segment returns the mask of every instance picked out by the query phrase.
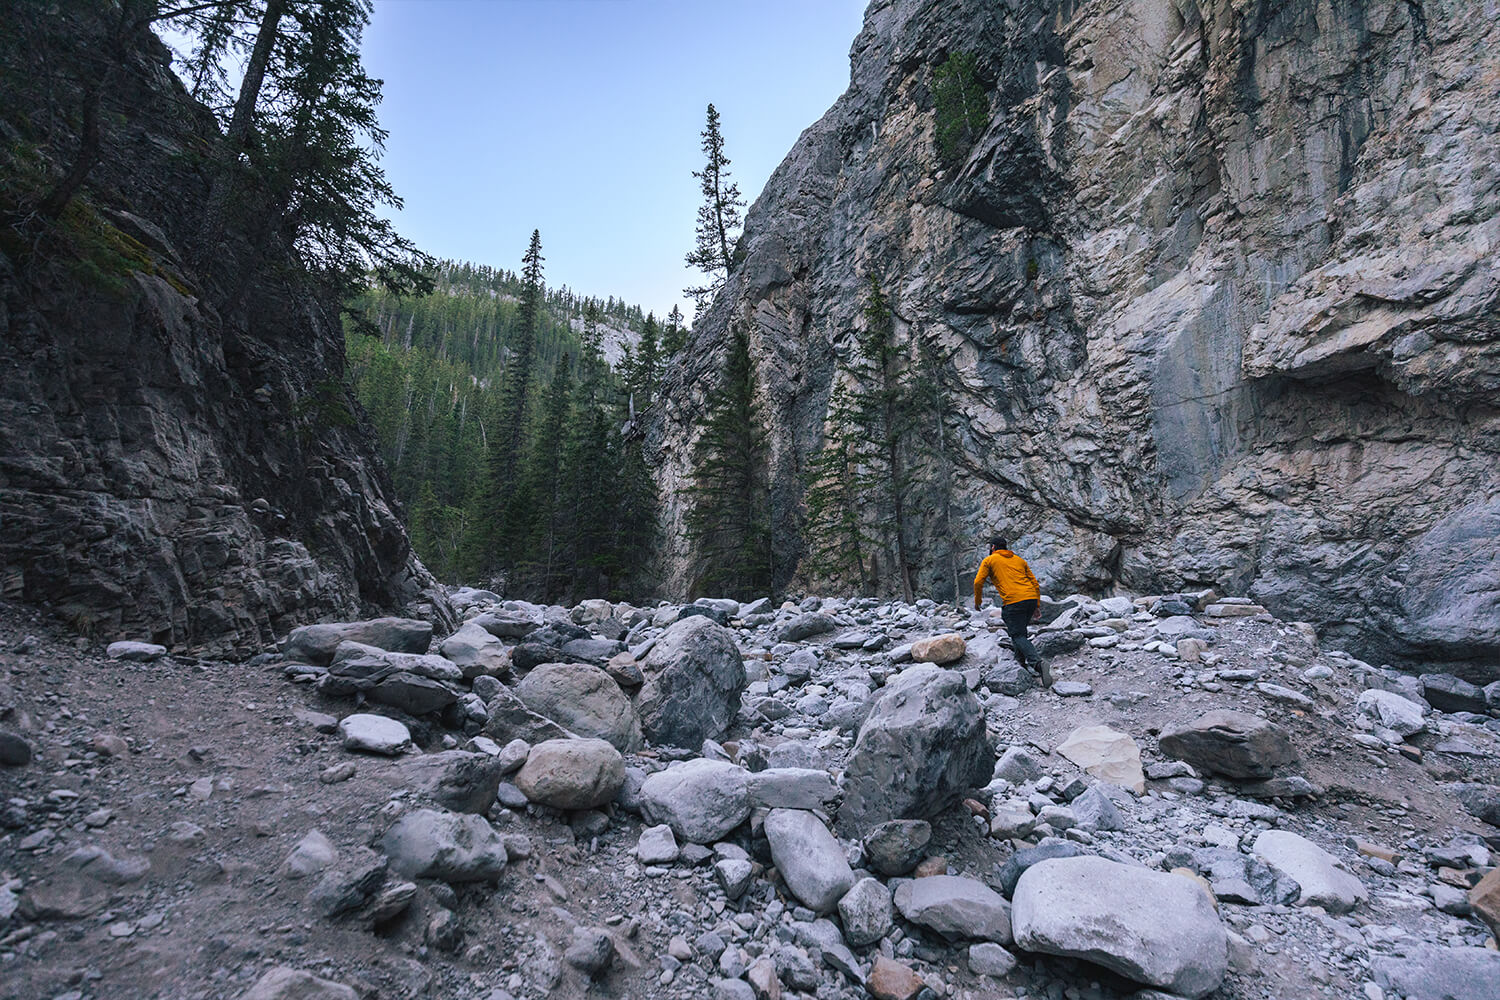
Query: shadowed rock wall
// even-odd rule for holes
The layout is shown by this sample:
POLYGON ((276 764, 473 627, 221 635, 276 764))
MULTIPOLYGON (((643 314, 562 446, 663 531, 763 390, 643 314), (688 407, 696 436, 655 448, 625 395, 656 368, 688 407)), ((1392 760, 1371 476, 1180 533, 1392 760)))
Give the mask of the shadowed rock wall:
MULTIPOLYGON (((851 51, 851 88, 797 143, 748 214, 741 264, 697 328, 654 413, 651 439, 665 496, 688 480, 694 423, 732 327, 749 328, 768 421, 782 564, 794 565, 803 468, 822 440, 830 385, 861 321, 866 274, 877 274, 895 304, 899 334, 936 352, 951 469, 933 471, 918 525, 922 592, 940 599, 960 598, 991 529, 1008 531, 1051 590, 1178 590, 1209 585, 1248 595, 1372 657, 1446 661, 1470 677, 1500 677, 1500 317, 1500 268, 1500 19, 1496 0, 1125 0, 1121 2, 876 0, 851 51), (973 52, 990 98, 991 122, 959 169, 941 170, 933 148, 933 68, 953 52, 973 52)), ((692 553, 678 533, 665 554, 669 585, 683 589, 692 553)))
MULTIPOLYGON (((185 259, 207 192, 206 155, 218 130, 206 110, 189 99, 170 72, 166 49, 143 33, 105 97, 103 158, 61 221, 62 237, 33 251, 8 231, 0 261, 0 593, 52 608, 81 629, 109 639, 127 636, 224 653, 253 651, 294 624, 430 600, 440 621, 449 612, 435 582, 412 553, 367 423, 345 387, 338 304, 308 288, 286 248, 231 231, 229 242, 238 257, 195 266, 185 259)), ((69 69, 59 65, 55 116, 38 103, 2 102, 6 150, 68 150, 69 69)))

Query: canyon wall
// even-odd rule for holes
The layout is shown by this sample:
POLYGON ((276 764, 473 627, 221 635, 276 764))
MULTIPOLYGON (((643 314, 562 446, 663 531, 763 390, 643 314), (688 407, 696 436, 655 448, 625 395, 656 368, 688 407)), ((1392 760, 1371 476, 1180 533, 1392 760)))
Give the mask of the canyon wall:
POLYGON ((927 350, 946 397, 941 429, 946 451, 914 525, 921 596, 960 600, 991 531, 1004 531, 1033 563, 1048 592, 1168 591, 1209 586, 1249 596, 1370 657, 1447 666, 1473 677, 1500 678, 1500 188, 1500 4, 1493 0, 952 0, 875 0, 851 52, 851 87, 799 140, 748 213, 739 262, 668 377, 647 436, 665 497, 667 590, 685 590, 693 567, 677 489, 690 481, 694 430, 732 330, 749 331, 770 448, 770 474, 780 562, 796 565, 805 468, 824 437, 829 393, 860 327, 870 275, 893 300, 898 338, 927 350), (934 147, 933 70, 954 55, 972 55, 989 100, 989 122, 959 164, 945 168, 934 147))

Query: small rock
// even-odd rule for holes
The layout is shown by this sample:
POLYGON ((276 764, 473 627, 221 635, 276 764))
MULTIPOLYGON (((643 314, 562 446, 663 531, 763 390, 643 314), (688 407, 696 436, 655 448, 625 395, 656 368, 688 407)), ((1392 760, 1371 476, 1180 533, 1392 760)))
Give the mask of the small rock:
POLYGON ((351 987, 331 980, 323 979, 306 972, 279 965, 267 971, 248 991, 241 995, 240 1000, 358 1000, 359 994, 351 987))
POLYGON ((931 839, 932 827, 926 820, 892 820, 875 826, 863 839, 864 851, 871 866, 880 874, 889 877, 903 875, 909 872, 920 862, 931 839))
POLYGON ((591 978, 597 978, 608 969, 615 955, 614 940, 605 928, 581 926, 573 929, 573 941, 564 954, 565 961, 588 974, 591 978))
POLYGON ((106 649, 106 656, 111 659, 115 659, 139 662, 152 662, 165 656, 167 652, 166 646, 136 641, 118 641, 110 644, 106 649))
POLYGON ((677 860, 680 850, 670 826, 663 824, 642 829, 635 851, 637 858, 644 864, 669 864, 677 860))
POLYGON ((865 988, 875 1000, 914 1000, 925 987, 923 980, 910 967, 878 954, 865 983, 865 988))
POLYGON ((893 925, 893 907, 891 891, 877 879, 867 877, 856 882, 838 902, 838 910, 845 938, 850 945, 859 947, 876 942, 888 933, 893 925))
POLYGON ((1338 868, 1336 859, 1315 844, 1289 831, 1268 830, 1261 833, 1254 842, 1253 852, 1272 867, 1295 880, 1303 888, 1298 903, 1305 906, 1321 906, 1333 913, 1346 913, 1369 894, 1358 878, 1338 868))
POLYGON ((902 883, 895 892, 895 906, 907 920, 929 928, 950 939, 983 939, 1007 945, 1012 940, 1010 906, 998 893, 976 880, 960 876, 936 875, 902 883))
POLYGON ((1017 959, 1001 945, 993 942, 979 942, 969 946, 967 953, 967 963, 970 971, 974 974, 996 978, 1004 977, 1017 967, 1017 959))
POLYGON ((400 722, 383 716, 371 714, 352 714, 340 721, 339 726, 343 746, 346 750, 392 756, 398 755, 411 746, 411 735, 406 726, 400 722))
POLYGON ((965 656, 966 644, 962 636, 955 634, 948 634, 919 640, 912 644, 910 653, 912 661, 944 665, 955 662, 965 656))

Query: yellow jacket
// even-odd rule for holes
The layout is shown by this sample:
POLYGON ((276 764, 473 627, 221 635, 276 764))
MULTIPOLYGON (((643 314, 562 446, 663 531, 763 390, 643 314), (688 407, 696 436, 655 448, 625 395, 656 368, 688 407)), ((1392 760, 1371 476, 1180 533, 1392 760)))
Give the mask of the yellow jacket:
POLYGON ((1010 550, 997 550, 984 559, 974 580, 974 593, 976 606, 982 602, 985 582, 990 579, 1000 595, 1002 604, 1012 604, 1020 601, 1038 599, 1040 595, 1039 583, 1025 560, 1010 550))

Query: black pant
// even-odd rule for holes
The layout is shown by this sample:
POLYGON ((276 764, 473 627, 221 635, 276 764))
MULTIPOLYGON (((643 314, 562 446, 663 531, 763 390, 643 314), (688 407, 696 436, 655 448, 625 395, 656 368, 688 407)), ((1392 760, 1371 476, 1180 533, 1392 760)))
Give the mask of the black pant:
POLYGON ((1027 636, 1028 626, 1037 611, 1039 601, 1034 599, 1005 604, 1002 608, 1002 620, 1018 658, 1029 667, 1041 663, 1041 654, 1027 636))

